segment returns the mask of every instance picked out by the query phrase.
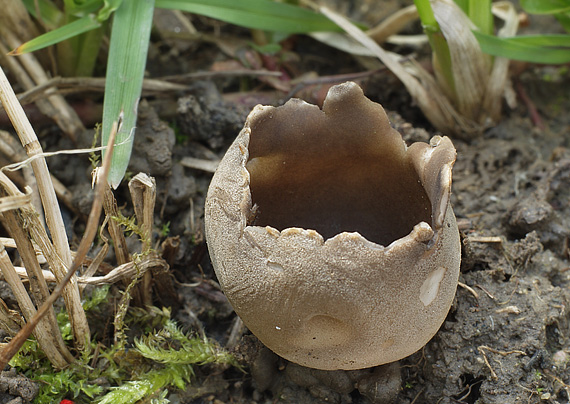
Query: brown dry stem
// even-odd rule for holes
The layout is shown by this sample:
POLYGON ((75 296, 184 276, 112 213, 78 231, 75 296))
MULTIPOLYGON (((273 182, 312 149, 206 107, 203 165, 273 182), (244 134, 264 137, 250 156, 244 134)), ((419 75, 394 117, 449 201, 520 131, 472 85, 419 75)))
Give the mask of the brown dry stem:
MULTIPOLYGON (((128 185, 132 200, 137 222, 142 232, 142 255, 147 256, 151 253, 152 229, 154 222, 154 212, 156 197, 156 183, 154 179, 143 173, 139 173, 129 181, 128 185)), ((142 277, 140 285, 138 289, 142 305, 147 306, 152 305, 152 272, 146 271, 142 277)))
POLYGON ((502 356, 506 356, 512 354, 519 354, 524 356, 528 355, 525 352, 520 350, 502 351, 486 346, 482 345, 477 348, 480 354, 481 354, 486 365, 489 369, 491 373, 492 380, 497 380, 498 376, 490 364, 485 351, 486 350, 493 353, 498 354, 502 356))
POLYGON ((418 15, 417 9, 415 5, 411 5, 401 9, 389 16, 378 25, 367 31, 366 34, 372 38, 375 42, 381 43, 385 41, 388 37, 401 31, 408 23, 417 19, 418 15))
MULTIPOLYGON (((25 217, 18 208, 18 210, 3 211, 3 223, 10 232, 14 239, 19 253, 26 270, 30 284, 30 293, 37 307, 44 303, 49 296, 49 292, 48 287, 37 258, 36 252, 31 240, 31 235, 28 230, 25 217)), ((62 355, 68 363, 74 361, 73 357, 67 348, 61 335, 56 318, 55 311, 52 309, 47 311, 46 316, 43 320, 46 325, 50 327, 50 331, 53 338, 51 342, 54 346, 62 355)), ((0 175, 4 184, 7 179, 0 175)), ((33 210, 29 206, 28 210, 33 210)))
POLYGON ((113 242, 117 262, 120 266, 128 262, 132 260, 129 252, 123 232, 118 222, 112 219, 114 217, 119 217, 120 213, 118 208, 117 203, 110 186, 108 186, 105 190, 103 205, 106 216, 106 220, 109 233, 113 242))
MULTIPOLYGON (((22 282, 17 274, 7 253, 3 245, 0 244, 0 268, 4 276, 16 298, 26 320, 30 321, 36 313, 36 309, 22 282)), ((68 360, 58 349, 54 341, 56 337, 53 333, 53 329, 49 322, 49 318, 45 318, 38 322, 37 327, 35 327, 34 334, 40 346, 53 365, 58 368, 65 368, 68 364, 68 360)))
MULTIPOLYGON (((38 108, 47 116, 53 119, 57 124, 71 139, 75 139, 77 134, 85 130, 82 123, 77 114, 62 96, 52 90, 45 98, 37 101, 38 108)), ((2 61, 9 67, 11 72, 15 74, 20 84, 26 89, 30 89, 45 82, 50 81, 48 76, 38 60, 33 54, 22 54, 16 58, 8 56, 2 57, 2 61)), ((15 48, 22 43, 8 28, 6 24, 0 23, 0 34, 4 42, 0 41, 0 54, 6 55, 8 48, 15 48)))
MULTIPOLYGON (((162 259, 154 257, 150 257, 136 264, 132 261, 119 266, 115 268, 104 276, 83 276, 78 278, 78 283, 84 285, 96 285, 113 284, 119 281, 124 280, 130 281, 139 271, 142 272, 150 270, 154 272, 166 272, 169 268, 166 262, 162 259)), ((23 281, 29 280, 29 276, 25 268, 15 267, 16 272, 23 281)), ((58 282, 51 272, 43 270, 42 275, 48 283, 58 282)))
POLYGON ((85 258, 92 242, 96 234, 97 226, 102 208, 103 190, 107 184, 106 180, 110 165, 117 129, 116 123, 112 128, 107 148, 108 152, 105 156, 100 170, 101 180, 96 183, 95 196, 90 214, 87 223, 85 232, 77 251, 76 256, 62 281, 58 283, 53 292, 33 316, 10 342, 4 346, 0 354, 0 368, 4 368, 10 360, 19 350, 29 336, 39 324, 48 310, 50 310, 53 304, 63 293, 64 289, 75 275, 75 272, 81 263, 85 258))
MULTIPOLYGON (((67 270, 71 266, 72 258, 60 209, 45 158, 42 156, 31 161, 45 213, 47 225, 53 238, 53 243, 57 257, 49 264, 55 264, 50 268, 61 282, 64 278, 67 270)), ((40 155, 43 151, 36 135, 2 69, 0 67, 0 99, 29 157, 40 155)), ((68 286, 66 286, 63 296, 66 304, 77 348, 83 351, 86 342, 90 340, 90 332, 86 317, 82 307, 76 277, 73 275, 68 286)), ((44 245, 49 240, 46 234, 44 245)), ((35 240, 40 245, 41 240, 35 240)), ((45 250, 44 253, 48 259, 48 255, 45 250)))

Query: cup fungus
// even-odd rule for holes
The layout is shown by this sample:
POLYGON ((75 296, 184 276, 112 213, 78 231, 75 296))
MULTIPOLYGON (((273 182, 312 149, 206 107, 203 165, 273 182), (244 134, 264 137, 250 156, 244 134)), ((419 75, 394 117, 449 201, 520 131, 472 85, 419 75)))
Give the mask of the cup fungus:
POLYGON ((455 217, 449 203, 452 167, 457 153, 448 137, 435 136, 430 143, 415 143, 407 147, 399 133, 392 128, 382 107, 366 98, 355 83, 348 82, 331 88, 322 109, 294 98, 281 107, 258 106, 251 112, 242 130, 223 158, 212 180, 206 200, 205 223, 209 252, 220 284, 230 302, 247 327, 271 350, 292 362, 318 369, 359 369, 396 361, 417 351, 435 334, 447 315, 455 293, 460 265, 460 243, 455 217))

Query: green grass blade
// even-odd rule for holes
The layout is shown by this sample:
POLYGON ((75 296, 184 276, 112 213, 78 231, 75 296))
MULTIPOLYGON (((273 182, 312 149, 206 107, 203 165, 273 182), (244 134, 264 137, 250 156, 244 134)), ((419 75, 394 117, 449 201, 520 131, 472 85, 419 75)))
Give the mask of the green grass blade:
POLYGON ((491 35, 493 32, 493 17, 491 11, 491 0, 470 0, 469 3, 468 13, 467 14, 472 22, 479 28, 482 33, 491 35))
POLYGON ((103 21, 108 19, 112 13, 114 13, 118 8, 122 4, 123 0, 105 0, 104 2, 104 6, 99 10, 98 15, 97 17, 99 21, 103 21))
POLYGON ((18 55, 35 51, 60 42, 86 32, 100 27, 101 25, 96 19, 94 15, 88 15, 73 22, 39 36, 21 45, 9 53, 12 55, 18 55))
POLYGON ((566 12, 570 11, 570 0, 521 0, 521 5, 524 10, 529 13, 536 14, 552 14, 566 12))
POLYGON ((521 37, 500 38, 490 35, 474 32, 483 52, 496 56, 505 57, 511 59, 543 64, 561 64, 570 62, 570 35, 519 36, 521 37))
POLYGON ((440 70, 448 88, 454 98, 456 93, 450 52, 449 47, 439 25, 436 20, 434 13, 429 0, 414 0, 424 31, 427 36, 437 63, 434 67, 440 70))
POLYGON ((107 23, 103 22, 100 28, 90 31, 79 37, 80 42, 78 47, 79 49, 75 63, 75 75, 81 77, 91 77, 93 73, 101 45, 101 43, 107 23))
POLYGON ((156 8, 176 9, 205 16, 248 28, 289 33, 303 33, 321 31, 340 31, 339 27, 321 14, 296 6, 284 3, 279 3, 269 0, 156 0, 156 8))
POLYGON ((139 97, 140 97, 149 44, 154 6, 154 0, 124 0, 120 7, 115 12, 112 26, 109 55, 106 77, 102 132, 102 144, 106 145, 109 137, 112 124, 119 119, 120 114, 123 114, 122 126, 117 134, 117 144, 114 150, 113 157, 108 179, 111 186, 115 188, 119 185, 126 171, 129 161, 133 143, 139 97))
POLYGON ((507 38, 511 43, 531 45, 549 47, 555 47, 566 48, 566 50, 570 50, 570 35, 560 34, 547 34, 545 35, 522 35, 520 36, 507 38))

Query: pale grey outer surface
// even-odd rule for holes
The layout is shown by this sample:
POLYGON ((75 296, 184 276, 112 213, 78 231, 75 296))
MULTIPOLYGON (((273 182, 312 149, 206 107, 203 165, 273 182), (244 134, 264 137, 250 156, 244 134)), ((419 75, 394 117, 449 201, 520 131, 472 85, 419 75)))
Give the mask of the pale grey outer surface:
MULTIPOLYGON (((280 232, 270 227, 246 226, 252 205, 249 184, 249 173, 246 168, 250 130, 247 123, 222 160, 212 180, 207 196, 205 212, 206 237, 212 262, 221 286, 233 307, 245 324, 267 347, 288 360, 306 366, 325 370, 366 368, 398 360, 419 350, 435 334, 447 315, 456 290, 460 261, 460 242, 455 217, 446 199, 446 216, 442 227, 435 235, 429 225, 422 222, 408 235, 386 247, 370 242, 357 233, 342 233, 326 241, 314 230, 291 228, 280 232), (433 239, 436 243, 428 249, 426 241, 433 239)), ((265 107, 258 106, 251 114, 264 113, 265 107)))

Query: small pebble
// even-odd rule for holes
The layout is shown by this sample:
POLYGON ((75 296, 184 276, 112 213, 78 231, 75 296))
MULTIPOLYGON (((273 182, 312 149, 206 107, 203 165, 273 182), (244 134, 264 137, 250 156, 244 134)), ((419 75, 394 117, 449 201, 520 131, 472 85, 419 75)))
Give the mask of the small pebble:
POLYGON ((553 354, 552 359, 553 363, 558 367, 566 365, 566 364, 569 360, 568 355, 565 351, 561 350, 559 350, 553 354))

